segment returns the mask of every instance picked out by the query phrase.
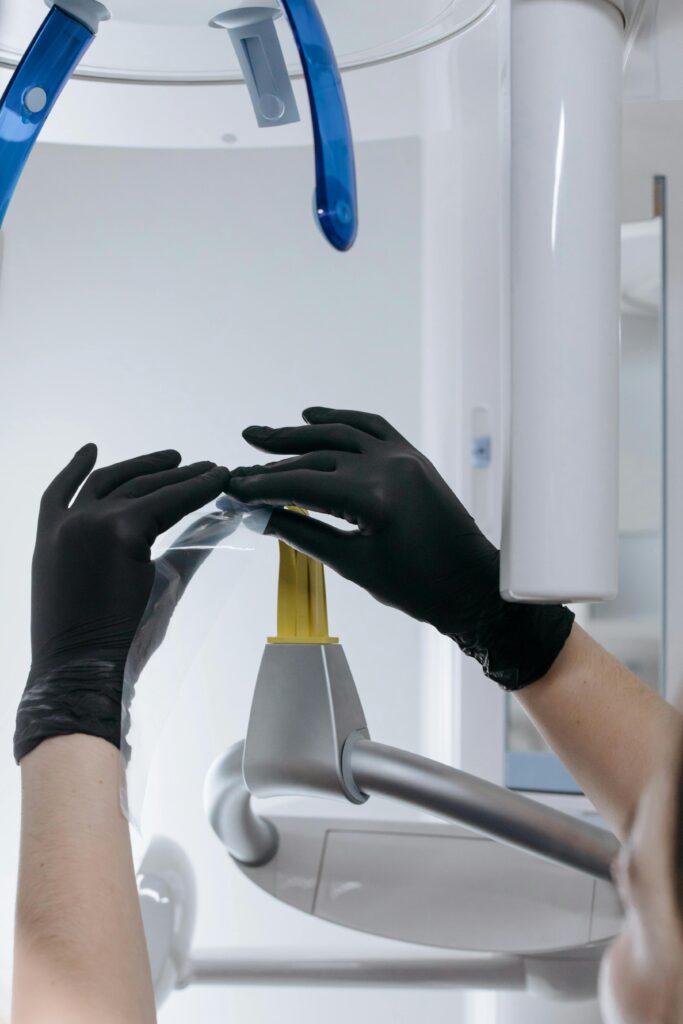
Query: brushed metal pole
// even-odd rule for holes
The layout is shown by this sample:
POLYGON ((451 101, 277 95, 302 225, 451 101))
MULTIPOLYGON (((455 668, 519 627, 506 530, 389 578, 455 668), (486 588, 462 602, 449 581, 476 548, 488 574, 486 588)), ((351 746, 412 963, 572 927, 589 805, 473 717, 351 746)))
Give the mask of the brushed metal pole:
POLYGON ((456 769, 414 754, 362 738, 351 737, 344 750, 344 766, 362 793, 390 797, 462 824, 490 837, 567 867, 574 868, 599 879, 611 881, 611 865, 620 848, 617 839, 608 831, 541 804, 531 799, 456 769))
POLYGON ((524 991, 527 986, 526 968, 523 957, 505 956, 475 957, 430 957, 420 958, 398 957, 393 959, 365 958, 322 959, 305 950, 275 952, 239 950, 214 953, 196 951, 178 982, 178 989, 193 984, 280 986, 293 987, 329 987, 333 986, 423 988, 473 988, 491 991, 524 991))

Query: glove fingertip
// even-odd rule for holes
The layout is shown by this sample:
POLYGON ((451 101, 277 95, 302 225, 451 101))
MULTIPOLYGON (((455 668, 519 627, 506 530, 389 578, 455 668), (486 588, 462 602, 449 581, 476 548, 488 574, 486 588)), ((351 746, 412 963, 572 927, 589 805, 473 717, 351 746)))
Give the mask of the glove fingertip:
POLYGON ((312 406, 303 410, 302 417, 306 423, 313 424, 323 422, 328 419, 333 410, 327 407, 317 406, 312 406))
POLYGON ((298 514, 279 507, 273 509, 264 532, 265 535, 274 537, 281 541, 298 549, 301 538, 301 533, 295 524, 294 529, 290 529, 290 520, 298 514))
POLYGON ((249 485, 249 473, 245 470, 237 470, 229 474, 229 475, 225 483, 225 492, 232 496, 235 489, 239 490, 249 485))

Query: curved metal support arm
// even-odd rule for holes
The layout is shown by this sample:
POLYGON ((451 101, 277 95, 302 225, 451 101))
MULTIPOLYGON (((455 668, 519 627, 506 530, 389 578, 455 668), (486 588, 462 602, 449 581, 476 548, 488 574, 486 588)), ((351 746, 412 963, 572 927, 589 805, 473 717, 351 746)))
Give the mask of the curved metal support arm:
POLYGON ((278 834, 272 823, 256 814, 253 809, 250 795, 245 785, 243 771, 244 740, 229 749, 226 754, 213 765, 207 776, 204 789, 204 800, 206 812, 212 827, 232 857, 243 865, 257 867, 272 860, 278 849, 278 834))
POLYGON ((600 879, 611 881, 611 865, 619 850, 619 843, 611 833, 499 786, 453 768, 389 746, 351 736, 344 750, 344 769, 351 774, 360 790, 367 794, 387 796, 457 822, 498 840, 562 865, 574 868, 600 879))
MULTIPOLYGON (((611 881, 611 864, 619 850, 619 843, 611 833, 530 799, 446 765, 354 735, 347 742, 343 750, 344 772, 366 794, 387 796, 473 829, 492 838, 564 866, 576 869, 599 879, 611 881)), ((210 770, 205 787, 205 807, 213 828, 232 856, 244 865, 257 866, 267 863, 275 856, 278 843, 277 832, 273 824, 255 813, 244 780, 242 767, 244 742, 234 745, 210 770)))

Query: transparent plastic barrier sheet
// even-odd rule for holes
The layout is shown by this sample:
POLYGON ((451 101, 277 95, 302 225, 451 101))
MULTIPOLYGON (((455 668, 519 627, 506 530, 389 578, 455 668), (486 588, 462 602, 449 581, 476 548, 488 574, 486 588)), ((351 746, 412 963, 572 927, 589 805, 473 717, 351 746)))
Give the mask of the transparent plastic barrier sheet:
POLYGON ((155 579, 147 606, 129 653, 125 669, 122 702, 121 746, 122 758, 121 804, 127 819, 139 829, 150 765, 164 725, 179 693, 181 686, 211 627, 227 604, 233 600, 261 536, 265 531, 272 509, 246 506, 225 497, 191 520, 167 546, 162 555, 155 560, 155 579), (208 600, 206 588, 197 587, 196 600, 192 598, 193 578, 205 579, 210 571, 219 576, 211 590, 212 595, 220 592, 220 600, 208 600))

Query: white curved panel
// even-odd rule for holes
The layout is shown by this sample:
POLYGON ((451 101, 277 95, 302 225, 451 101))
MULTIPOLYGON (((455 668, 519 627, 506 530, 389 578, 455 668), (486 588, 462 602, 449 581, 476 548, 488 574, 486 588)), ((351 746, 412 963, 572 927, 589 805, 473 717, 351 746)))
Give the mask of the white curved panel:
MULTIPOLYGON (((231 4, 228 0, 108 0, 113 20, 105 25, 76 74, 123 81, 224 82, 243 80, 237 59, 224 34, 209 29, 208 22, 231 4)), ((369 4, 364 0, 320 0, 319 5, 341 66, 346 68, 382 61, 424 48, 458 32, 490 7, 492 0, 376 0, 369 4)), ((43 0, 5 0, 0 15, 0 61, 16 64, 46 12, 43 0)), ((292 35, 282 17, 277 28, 291 72, 301 73, 292 35)))
POLYGON ((281 841, 275 858, 262 868, 239 867, 247 877, 276 898, 314 916, 357 931, 418 944, 463 951, 543 954, 557 950, 559 959, 589 952, 592 944, 616 934, 622 916, 613 887, 574 870, 552 864, 452 825, 309 819, 273 816, 281 841))
MULTIPOLYGON (((301 78, 292 83, 302 118, 302 122, 267 131, 258 127, 247 89, 243 84, 203 85, 179 84, 172 87, 154 84, 93 82, 82 79, 71 79, 54 109, 41 135, 41 143, 47 143, 141 149, 207 149, 312 147, 311 125, 304 82, 301 78)), ((356 143, 371 140, 409 138, 419 134, 421 121, 421 101, 418 79, 419 57, 374 68, 365 68, 344 74, 344 85, 356 143)), ((6 84, 12 71, 0 69, 0 90, 6 84)), ((311 190, 313 184, 311 155, 311 190)))

